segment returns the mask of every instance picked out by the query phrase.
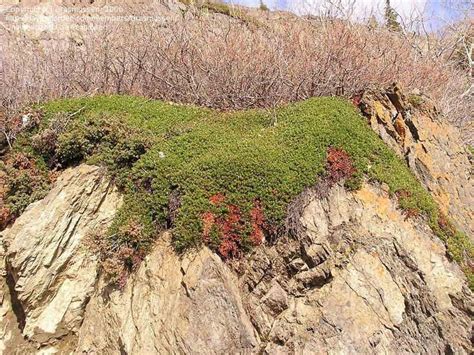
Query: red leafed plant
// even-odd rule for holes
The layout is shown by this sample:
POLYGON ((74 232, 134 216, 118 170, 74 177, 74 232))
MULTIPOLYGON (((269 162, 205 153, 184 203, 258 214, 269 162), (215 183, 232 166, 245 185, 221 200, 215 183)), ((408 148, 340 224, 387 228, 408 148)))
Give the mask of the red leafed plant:
POLYGON ((405 218, 405 220, 418 217, 420 214, 420 210, 417 208, 408 208, 403 211, 405 218))
POLYGON ((210 243, 210 235, 212 228, 214 225, 216 220, 215 215, 211 212, 207 211, 209 212, 205 212, 202 216, 203 228, 203 238, 206 243, 210 243))
MULTIPOLYGON (((218 207, 226 207, 226 214, 217 217, 215 213, 208 211, 201 216, 203 228, 202 233, 202 237, 204 242, 211 245, 217 241, 212 239, 211 236, 212 231, 216 231, 218 236, 218 243, 215 247, 220 256, 225 259, 239 258, 242 254, 242 236, 246 222, 239 207, 232 204, 225 205, 225 196, 221 194, 217 194, 208 198, 211 204, 218 207)), ((250 212, 250 222, 252 229, 250 240, 253 246, 260 245, 264 239, 264 218, 262 206, 259 200, 255 200, 254 205, 250 212)))
POLYGON ((330 184, 333 185, 344 179, 351 177, 356 171, 354 167, 351 159, 347 152, 343 150, 338 148, 330 147, 327 152, 327 162, 326 166, 327 174, 327 178, 330 184))
POLYGON ((218 248, 219 253, 224 259, 233 258, 237 258, 241 256, 240 245, 241 238, 240 237, 240 233, 243 227, 242 218, 240 210, 237 206, 233 205, 228 205, 228 212, 226 218, 218 219, 218 225, 220 233, 220 244, 218 248))
POLYGON ((456 230, 452 223, 449 221, 445 214, 440 211, 439 214, 438 221, 438 225, 441 230, 448 236, 451 237, 455 235, 456 234, 456 230))
MULTIPOLYGON (((9 208, 5 206, 1 206, 0 209, 0 231, 7 227, 9 223, 13 220, 13 217, 9 208)), ((1 204, 1 199, 0 202, 1 204)))
POLYGON ((225 201, 225 196, 223 194, 219 193, 210 197, 209 200, 213 205, 217 206, 221 204, 225 201))

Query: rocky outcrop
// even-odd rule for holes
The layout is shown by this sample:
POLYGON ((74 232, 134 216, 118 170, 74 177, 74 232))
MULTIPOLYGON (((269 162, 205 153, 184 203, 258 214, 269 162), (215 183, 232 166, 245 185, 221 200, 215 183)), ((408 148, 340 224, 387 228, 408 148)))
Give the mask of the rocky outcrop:
POLYGON ((4 251, 4 282, 1 313, 0 352, 11 353, 151 354, 156 353, 447 353, 472 353, 471 337, 473 304, 472 295, 458 266, 447 259, 445 247, 433 234, 422 219, 407 219, 382 187, 366 184, 360 191, 352 193, 337 185, 330 189, 320 186, 306 191, 294 204, 290 222, 295 236, 283 238, 255 249, 247 258, 227 264, 206 248, 179 255, 172 249, 169 233, 164 233, 122 291, 108 285, 100 275, 95 258, 83 244, 87 232, 108 225, 122 199, 98 168, 82 166, 65 172, 47 197, 31 206, 2 236, 4 251))
POLYGON ((472 178, 472 166, 458 130, 442 118, 434 103, 427 97, 417 92, 407 94, 396 84, 386 91, 376 90, 367 90, 357 101, 363 112, 367 116, 371 126, 387 144, 406 160, 410 168, 436 200, 443 212, 453 218, 459 228, 470 236, 474 237, 474 184, 472 178))
MULTIPOLYGON (((31 205, 17 220, 12 227, 2 232, 3 264, 2 269, 5 276, 4 292, 8 292, 8 300, 12 305, 12 310, 17 320, 16 326, 29 341, 35 344, 48 344, 78 331, 82 321, 85 307, 94 290, 97 277, 97 258, 84 247, 83 242, 89 233, 106 228, 110 224, 121 201, 121 197, 105 175, 103 169, 84 165, 64 172, 46 198, 31 205)), ((8 337, 7 333, 3 339, 4 343, 8 337)))
POLYGON ((239 291, 237 279, 221 260, 207 249, 179 258, 171 247, 169 235, 165 234, 156 245, 156 250, 146 258, 137 274, 128 280, 126 288, 121 292, 116 290, 107 293, 107 287, 98 287, 102 290, 88 305, 84 322, 79 333, 79 341, 76 349, 77 353, 122 353, 133 354, 200 353, 238 353, 257 348, 258 337, 243 307, 242 296, 239 291))
POLYGON ((439 353, 444 352, 467 353, 471 351, 471 328, 472 296, 458 267, 446 260, 444 247, 421 220, 406 220, 385 191, 377 187, 366 185, 355 194, 348 193, 341 187, 334 187, 324 198, 318 198, 324 191, 310 191, 304 200, 299 202, 303 206, 300 221, 302 225, 298 238, 280 240, 274 246, 260 249, 242 266, 243 274, 240 279, 246 292, 247 307, 253 323, 264 341, 260 346, 268 353, 330 353, 439 353))

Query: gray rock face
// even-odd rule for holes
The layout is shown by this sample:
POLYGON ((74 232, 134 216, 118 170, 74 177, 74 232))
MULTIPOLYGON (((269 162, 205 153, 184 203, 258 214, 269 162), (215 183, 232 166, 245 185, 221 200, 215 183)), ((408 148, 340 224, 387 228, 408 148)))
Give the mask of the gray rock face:
POLYGON ((128 280, 127 286, 122 292, 116 291, 93 298, 88 305, 84 322, 79 333, 79 342, 76 351, 80 353, 101 352, 114 353, 125 352, 129 354, 176 353, 239 353, 246 349, 254 349, 258 343, 256 334, 243 307, 236 278, 217 256, 206 249, 179 259, 170 245, 169 235, 164 235, 157 245, 156 250, 146 258, 137 274, 128 280))
POLYGON ((206 248, 178 256, 171 247, 169 233, 164 233, 122 291, 106 285, 100 274, 95 258, 83 245, 84 236, 91 230, 107 226, 121 201, 119 194, 104 178, 99 168, 82 166, 65 172, 47 197, 31 206, 10 229, 2 233, 4 252, 2 303, 0 309, 0 353, 120 354, 200 353, 445 353, 467 354, 472 352, 471 338, 473 303, 472 295, 458 266, 447 259, 445 248, 421 219, 407 220, 382 188, 366 184, 359 192, 351 193, 338 186, 322 191, 315 188, 302 195, 296 216, 297 237, 285 238, 258 248, 245 259, 226 264, 206 248))
POLYGON ((399 86, 395 85, 386 91, 374 90, 367 90, 361 98, 360 106, 367 117, 372 128, 384 141, 388 145, 404 158, 413 172, 435 199, 444 213, 453 218, 459 228, 474 239, 474 182, 472 178, 472 164, 464 147, 460 134, 457 129, 440 117, 441 113, 437 109, 435 105, 429 98, 416 94, 407 94, 399 86))
POLYGON ((6 276, 6 282, 15 311, 22 334, 31 342, 45 344, 78 331, 82 321, 85 307, 94 290, 97 277, 97 259, 81 244, 88 233, 105 228, 110 224, 121 201, 121 197, 101 169, 84 165, 64 172, 46 198, 33 204, 20 216, 12 227, 1 233, 4 258, 3 272, 6 276))

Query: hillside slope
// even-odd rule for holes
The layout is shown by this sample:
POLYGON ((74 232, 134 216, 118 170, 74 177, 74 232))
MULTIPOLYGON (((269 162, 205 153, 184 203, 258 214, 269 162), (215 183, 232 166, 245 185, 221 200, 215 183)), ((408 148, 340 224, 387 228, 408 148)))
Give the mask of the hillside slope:
MULTIPOLYGON (((1 348, 5 353, 32 353, 36 350, 64 353, 120 353, 329 352, 397 353, 471 352, 472 278, 472 241, 449 222, 450 205, 442 206, 438 195, 431 196, 422 185, 452 194, 447 187, 424 178, 436 173, 437 161, 420 176, 412 151, 403 149, 425 143, 427 151, 442 151, 443 145, 429 145, 429 134, 414 116, 425 111, 410 106, 390 108, 395 102, 369 92, 353 103, 366 105, 369 124, 352 103, 340 98, 313 99, 272 110, 252 110, 227 113, 127 96, 106 96, 54 101, 36 107, 23 116, 24 128, 11 151, 3 157, 2 194, 2 224, 10 224, 1 234, 4 265, 1 348), (383 110, 369 111, 370 104, 383 110)), ((470 195, 472 184, 457 189, 470 195)))

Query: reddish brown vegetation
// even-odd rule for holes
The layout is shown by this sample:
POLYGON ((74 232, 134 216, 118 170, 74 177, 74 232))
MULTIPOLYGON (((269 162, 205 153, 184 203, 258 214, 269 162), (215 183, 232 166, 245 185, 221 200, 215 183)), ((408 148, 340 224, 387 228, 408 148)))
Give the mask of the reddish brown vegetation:
POLYGON ((210 213, 209 211, 204 213, 202 217, 203 227, 203 238, 206 243, 210 243, 210 235, 212 228, 214 225, 216 220, 215 216, 211 211, 210 213))
POLYGON ((10 161, 13 168, 20 170, 24 170, 33 169, 34 167, 34 161, 30 159, 25 155, 21 153, 17 154, 15 154, 10 161))
POLYGON ((444 213, 440 212, 439 211, 438 221, 438 225, 441 230, 448 236, 451 237, 455 235, 456 234, 456 230, 452 223, 450 222, 444 213))
POLYGON ((93 233, 86 238, 85 243, 88 248, 100 256, 100 264, 104 272, 110 279, 110 281, 122 289, 126 286, 127 280, 131 273, 137 270, 146 255, 146 250, 138 246, 142 237, 144 226, 138 221, 134 219, 130 219, 127 224, 121 227, 116 235, 109 237, 100 232, 93 233))
POLYGON ((406 208, 408 209, 404 209, 403 212, 405 216, 405 220, 418 217, 420 214, 420 210, 417 208, 406 208))
POLYGON ((337 183, 342 180, 349 178, 357 172, 348 153, 341 149, 330 147, 327 153, 327 165, 326 163, 327 179, 331 186, 337 183))
POLYGON ((219 193, 220 194, 216 194, 212 196, 211 196, 209 200, 211 203, 212 204, 216 206, 222 204, 225 200, 225 196, 223 194, 219 193))
MULTIPOLYGON (((225 204, 225 196, 222 194, 215 194, 208 199, 213 206, 224 208, 226 212, 220 215, 209 211, 205 212, 201 217, 203 226, 202 233, 202 237, 204 242, 212 247, 214 247, 223 259, 230 259, 242 257, 244 245, 243 236, 246 224, 248 223, 247 219, 243 216, 239 207, 232 204, 225 204)), ((264 240, 265 220, 260 200, 255 200, 249 216, 251 227, 250 241, 253 247, 261 244, 264 240)))
POLYGON ((398 199, 408 198, 412 196, 412 193, 409 191, 402 189, 395 192, 396 195, 398 199))
POLYGON ((5 206, 1 206, 0 209, 0 230, 2 230, 8 226, 13 220, 14 219, 9 208, 5 206))
POLYGON ((23 153, 10 153, 3 157, 2 163, 0 167, 0 230, 4 229, 7 225, 13 222, 30 203, 39 198, 43 198, 50 180, 48 176, 36 166, 34 159, 23 153))

